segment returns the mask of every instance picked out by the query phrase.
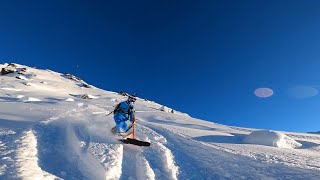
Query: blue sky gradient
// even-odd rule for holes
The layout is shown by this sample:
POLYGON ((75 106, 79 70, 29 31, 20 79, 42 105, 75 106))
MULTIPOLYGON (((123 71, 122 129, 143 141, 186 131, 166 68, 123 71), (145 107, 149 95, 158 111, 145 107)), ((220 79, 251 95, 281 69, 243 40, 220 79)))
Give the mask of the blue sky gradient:
POLYGON ((195 117, 223 124, 246 127, 304 132, 320 130, 320 99, 317 93, 320 88, 320 20, 320 1, 313 0, 307 1, 286 0, 282 1, 130 1, 0 1, 0 62, 11 62, 51 69, 55 71, 71 73, 100 88, 112 91, 136 92, 141 96, 187 113, 195 117), (254 95, 254 89, 266 86, 274 91, 273 97, 259 98, 254 95), (303 86, 296 91, 290 91, 290 89, 303 86), (288 91, 296 93, 293 96, 288 91), (310 94, 309 90, 315 92, 310 94))

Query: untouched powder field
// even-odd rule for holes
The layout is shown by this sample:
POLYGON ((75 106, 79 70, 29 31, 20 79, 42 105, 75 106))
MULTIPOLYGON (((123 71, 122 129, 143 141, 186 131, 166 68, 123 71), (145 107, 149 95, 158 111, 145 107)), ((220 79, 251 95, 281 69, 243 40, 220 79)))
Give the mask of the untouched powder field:
MULTIPOLYGON (((127 144, 123 144, 114 137, 110 130, 115 125, 112 115, 107 116, 120 101, 127 100, 125 96, 93 87, 75 76, 62 74, 49 70, 40 70, 21 65, 15 64, 12 73, 0 75, 0 179, 90 179, 94 180, 111 179, 150 179, 192 179, 196 180, 205 179, 320 179, 320 134, 282 132, 234 127, 197 119, 154 102, 138 98, 136 105, 136 136, 141 140, 151 142, 151 147, 143 147, 127 144)), ((0 64, 0 69, 8 67, 8 64, 0 64)))

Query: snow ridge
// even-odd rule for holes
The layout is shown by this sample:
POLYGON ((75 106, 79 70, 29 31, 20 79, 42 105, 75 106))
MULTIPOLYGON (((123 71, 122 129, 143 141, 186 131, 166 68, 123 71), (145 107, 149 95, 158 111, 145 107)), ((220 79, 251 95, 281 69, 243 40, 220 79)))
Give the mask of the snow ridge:
POLYGON ((26 179, 57 179, 57 177, 45 172, 39 167, 38 162, 37 142, 36 138, 32 130, 29 130, 23 133, 22 137, 15 141, 18 143, 17 149, 18 149, 16 157, 17 168, 17 172, 21 178, 26 179))

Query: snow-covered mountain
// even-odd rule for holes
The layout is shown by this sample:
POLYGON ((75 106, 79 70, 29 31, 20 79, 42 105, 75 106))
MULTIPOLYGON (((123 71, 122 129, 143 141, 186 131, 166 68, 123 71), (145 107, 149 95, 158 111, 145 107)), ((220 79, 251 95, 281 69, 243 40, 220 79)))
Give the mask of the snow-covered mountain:
POLYGON ((0 64, 1 73, 0 80, 0 179, 140 179, 286 179, 320 179, 320 135, 316 134, 284 132, 269 131, 227 126, 197 119, 176 111, 154 102, 138 98, 136 105, 137 112, 136 135, 140 140, 151 142, 151 147, 142 147, 122 143, 116 140, 110 130, 114 126, 113 115, 108 115, 116 104, 127 98, 114 92, 105 91, 92 86, 78 78, 69 74, 62 74, 47 70, 41 70, 20 65, 0 64))
POLYGON ((320 134, 320 131, 316 132, 308 132, 311 133, 316 134, 320 134))

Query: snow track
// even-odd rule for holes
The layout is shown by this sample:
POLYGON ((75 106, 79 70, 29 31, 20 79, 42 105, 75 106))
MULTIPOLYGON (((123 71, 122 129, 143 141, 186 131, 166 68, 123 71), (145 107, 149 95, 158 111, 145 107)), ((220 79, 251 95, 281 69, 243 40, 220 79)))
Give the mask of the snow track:
POLYGON ((173 180, 178 179, 179 169, 178 165, 177 167, 172 153, 170 149, 169 149, 163 144, 166 144, 168 140, 161 135, 151 129, 146 127, 144 122, 143 124, 145 125, 139 125, 138 128, 138 132, 147 136, 147 139, 151 139, 153 143, 152 143, 151 147, 145 149, 144 154, 146 158, 150 163, 155 172, 156 179, 171 179, 173 180), (161 163, 158 162, 160 161, 161 163))
POLYGON ((149 127, 165 137, 168 141, 167 145, 171 150, 176 160, 176 162, 179 166, 180 172, 178 177, 182 179, 238 179, 240 176, 240 179, 315 179, 315 180, 320 178, 320 174, 317 174, 317 171, 303 169, 301 168, 281 166, 278 164, 257 161, 241 155, 235 155, 231 154, 223 148, 217 148, 211 144, 196 141, 189 137, 164 128, 149 124, 149 127), (210 152, 207 148, 210 147, 210 152), (177 150, 176 147, 180 147, 177 150))
POLYGON ((19 138, 16 132, 11 130, 0 130, 0 179, 10 179, 17 178, 17 174, 16 165, 14 162, 17 146, 15 142, 15 140, 19 138))
POLYGON ((124 150, 122 168, 122 174, 120 179, 154 179, 154 173, 149 164, 144 158, 142 155, 142 151, 144 151, 139 147, 132 145, 124 145, 124 150))
POLYGON ((40 152, 39 156, 41 164, 45 165, 42 168, 64 179, 151 179, 149 180, 155 179, 155 175, 143 153, 143 148, 132 145, 123 145, 118 141, 105 139, 104 137, 100 137, 89 129, 96 129, 88 124, 94 120, 96 124, 100 119, 100 115, 90 120, 86 117, 91 112, 87 112, 87 108, 80 107, 79 109, 66 112, 65 114, 58 117, 53 117, 44 123, 34 126, 38 136, 38 143, 44 145, 39 148, 40 152), (54 148, 51 144, 55 144, 54 148), (78 121, 81 119, 85 121, 78 121))
POLYGON ((41 168, 48 172, 64 179, 82 179, 85 177, 83 173, 78 166, 78 160, 76 152, 74 152, 70 145, 68 141, 68 136, 67 129, 53 124, 42 124, 35 127, 37 135, 39 154, 39 160, 41 168))
POLYGON ((90 152, 102 163, 105 170, 105 179, 116 180, 114 179, 119 179, 122 173, 123 150, 123 145, 121 144, 111 144, 97 143, 93 143, 90 148, 90 152))
POLYGON ((18 144, 17 147, 18 150, 16 155, 17 169, 18 177, 25 179, 31 179, 29 180, 38 179, 53 179, 58 178, 46 172, 42 171, 38 164, 38 159, 37 142, 36 138, 32 130, 28 130, 28 131, 23 132, 22 136, 17 140, 15 142, 18 144))
POLYGON ((37 141, 36 137, 31 129, 27 130, 21 130, 16 133, 12 134, 7 134, 2 138, 6 143, 1 144, 1 165, 3 162, 2 169, 2 173, 0 173, 0 177, 4 179, 9 179, 13 178, 22 179, 31 179, 29 180, 38 179, 58 179, 57 177, 49 173, 42 170, 38 163, 37 141))

